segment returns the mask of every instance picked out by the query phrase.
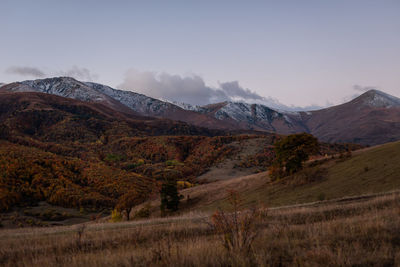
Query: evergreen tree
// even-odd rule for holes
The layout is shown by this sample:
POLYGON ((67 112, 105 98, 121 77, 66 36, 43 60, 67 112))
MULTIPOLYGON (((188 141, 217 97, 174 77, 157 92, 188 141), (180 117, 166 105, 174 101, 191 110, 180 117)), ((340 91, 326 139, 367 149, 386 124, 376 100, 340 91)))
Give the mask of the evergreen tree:
POLYGON ((162 184, 160 193, 161 197, 161 204, 160 208, 163 213, 167 210, 172 211, 177 211, 179 206, 180 200, 182 197, 178 192, 176 180, 167 180, 162 184))

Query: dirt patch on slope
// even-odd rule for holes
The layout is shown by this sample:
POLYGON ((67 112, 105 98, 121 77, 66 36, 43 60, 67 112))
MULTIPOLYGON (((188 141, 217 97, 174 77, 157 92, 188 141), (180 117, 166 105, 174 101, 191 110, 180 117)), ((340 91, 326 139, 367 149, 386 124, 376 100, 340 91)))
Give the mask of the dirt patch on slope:
POLYGON ((263 170, 256 166, 248 168, 240 167, 241 163, 248 157, 262 152, 265 147, 271 145, 267 143, 265 138, 254 138, 256 139, 251 139, 232 142, 230 145, 235 148, 236 153, 230 157, 219 163, 211 167, 208 171, 197 178, 199 180, 206 180, 211 182, 231 179, 239 177, 245 176, 259 172, 263 170))

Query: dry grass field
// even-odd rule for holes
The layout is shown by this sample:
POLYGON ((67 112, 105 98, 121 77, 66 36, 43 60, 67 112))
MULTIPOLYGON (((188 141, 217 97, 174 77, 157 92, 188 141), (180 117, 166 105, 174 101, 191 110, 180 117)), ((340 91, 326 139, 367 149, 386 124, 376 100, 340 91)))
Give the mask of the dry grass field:
POLYGON ((249 247, 249 252, 227 250, 224 246, 220 235, 214 231, 209 214, 187 214, 180 217, 163 218, 119 223, 93 223, 62 227, 44 228, 31 228, 4 230, 0 232, 0 265, 5 266, 221 266, 398 266, 400 262, 400 194, 393 193, 383 196, 367 197, 356 200, 325 201, 311 205, 264 210, 254 221, 254 226, 249 234, 256 234, 254 241, 249 247))

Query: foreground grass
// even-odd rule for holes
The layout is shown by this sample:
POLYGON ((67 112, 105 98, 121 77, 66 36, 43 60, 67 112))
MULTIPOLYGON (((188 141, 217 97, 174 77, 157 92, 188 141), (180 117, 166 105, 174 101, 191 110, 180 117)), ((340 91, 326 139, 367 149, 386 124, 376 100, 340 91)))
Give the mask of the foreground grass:
POLYGON ((400 197, 397 193, 371 199, 348 202, 331 202, 313 206, 268 210, 257 223, 259 233, 253 244, 249 254, 232 254, 227 252, 209 224, 209 216, 200 214, 169 218, 113 224, 88 224, 80 238, 78 232, 80 226, 7 230, 0 231, 0 265, 7 266, 186 266, 284 266, 290 265, 309 266, 395 266, 400 264, 400 197))

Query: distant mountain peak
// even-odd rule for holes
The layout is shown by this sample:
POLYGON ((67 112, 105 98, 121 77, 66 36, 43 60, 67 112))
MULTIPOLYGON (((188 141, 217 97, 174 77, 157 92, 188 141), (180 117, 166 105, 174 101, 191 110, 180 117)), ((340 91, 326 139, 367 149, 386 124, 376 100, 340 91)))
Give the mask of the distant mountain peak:
POLYGON ((378 90, 374 89, 373 89, 364 93, 352 101, 353 102, 361 102, 362 105, 366 106, 382 108, 400 107, 400 98, 398 98, 378 90))

